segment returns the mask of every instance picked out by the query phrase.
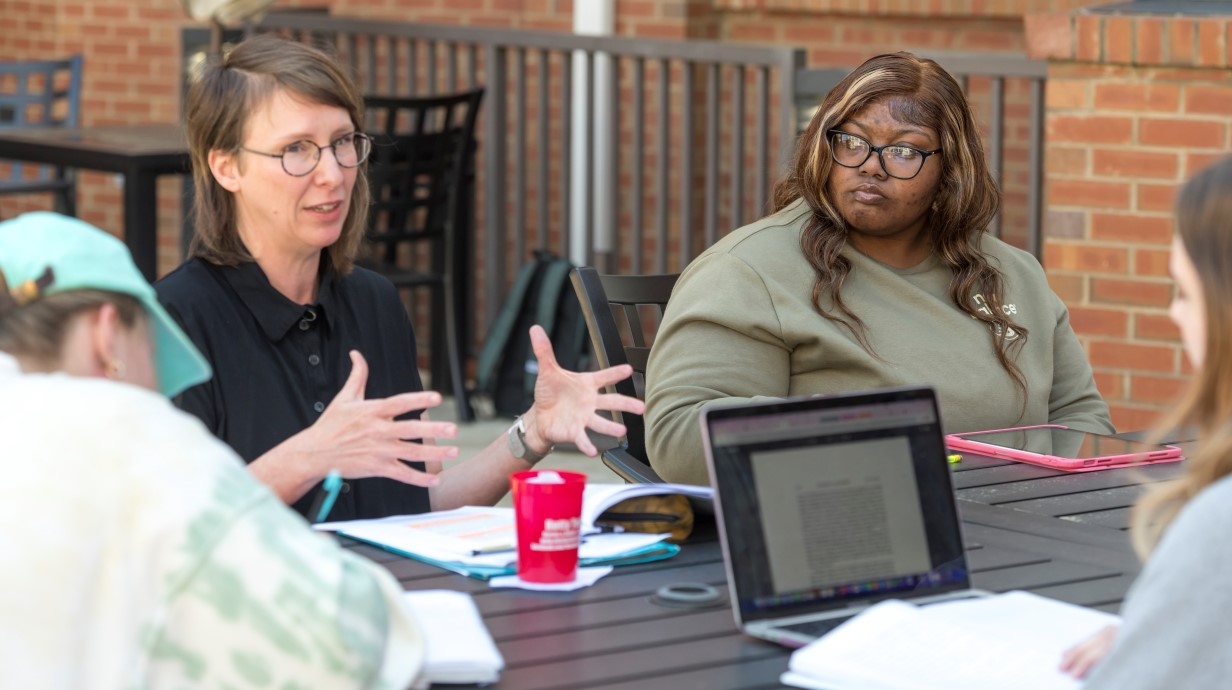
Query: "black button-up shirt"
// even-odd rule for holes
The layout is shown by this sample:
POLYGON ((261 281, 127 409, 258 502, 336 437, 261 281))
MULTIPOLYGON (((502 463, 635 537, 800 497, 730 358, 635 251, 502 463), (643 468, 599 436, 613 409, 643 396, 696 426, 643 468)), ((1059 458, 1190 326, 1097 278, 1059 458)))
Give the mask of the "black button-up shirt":
MULTIPOLYGON (((316 305, 298 305, 274 289, 257 263, 224 268, 193 258, 155 284, 159 299, 214 368, 214 378, 181 394, 175 403, 201 420, 248 463, 315 422, 341 388, 351 370, 349 350, 362 352, 370 367, 365 396, 373 399, 422 389, 412 327, 395 289, 386 279, 359 267, 343 278, 324 266, 316 305)), ((328 519, 341 520, 425 512, 431 508, 425 489, 386 478, 348 479, 328 519)), ((292 506, 305 516, 320 486, 292 506)))

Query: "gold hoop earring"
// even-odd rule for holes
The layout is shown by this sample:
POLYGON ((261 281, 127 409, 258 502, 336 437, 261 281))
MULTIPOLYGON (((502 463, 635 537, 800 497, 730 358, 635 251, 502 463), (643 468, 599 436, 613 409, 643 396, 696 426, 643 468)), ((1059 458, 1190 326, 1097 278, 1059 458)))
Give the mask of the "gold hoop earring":
POLYGON ((123 362, 116 360, 110 360, 105 367, 105 377, 112 380, 124 380, 126 372, 123 362))

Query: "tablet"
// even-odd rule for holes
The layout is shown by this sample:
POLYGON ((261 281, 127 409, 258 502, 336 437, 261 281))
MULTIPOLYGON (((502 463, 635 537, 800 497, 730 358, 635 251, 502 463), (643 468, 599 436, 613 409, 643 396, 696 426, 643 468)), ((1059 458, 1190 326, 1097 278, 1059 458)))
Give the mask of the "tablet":
POLYGON ((1060 425, 1037 425, 997 430, 981 431, 947 435, 946 440, 947 447, 993 457, 1002 457, 1055 469, 1070 471, 1088 471, 1139 464, 1175 461, 1182 459, 1181 448, 1174 446, 1119 439, 1111 436, 1076 430, 1060 425))

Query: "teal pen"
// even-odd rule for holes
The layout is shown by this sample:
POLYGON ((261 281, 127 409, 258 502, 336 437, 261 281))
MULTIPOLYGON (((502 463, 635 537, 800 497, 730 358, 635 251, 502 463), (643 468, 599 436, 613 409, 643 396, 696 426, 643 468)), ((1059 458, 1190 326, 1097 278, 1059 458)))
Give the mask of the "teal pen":
POLYGON ((319 506, 315 511, 316 515, 313 523, 319 523, 325 521, 333 507, 339 494, 343 483, 339 471, 335 470, 331 470, 327 475, 323 483, 324 493, 319 496, 317 503, 319 506))

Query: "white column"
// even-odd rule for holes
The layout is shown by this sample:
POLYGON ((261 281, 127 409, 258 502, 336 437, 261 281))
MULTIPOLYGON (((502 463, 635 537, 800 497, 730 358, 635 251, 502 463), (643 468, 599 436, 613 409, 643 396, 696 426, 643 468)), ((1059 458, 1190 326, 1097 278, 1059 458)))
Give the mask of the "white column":
MULTIPOLYGON (((590 261, 583 251, 587 231, 591 233, 591 245, 597 253, 611 251, 613 229, 610 221, 615 201, 610 192, 609 182, 601 177, 615 153, 614 142, 608 134, 612 127, 612 114, 616 104, 611 102, 610 93, 614 72, 614 64, 609 54, 594 54, 594 103, 586 102, 587 81, 589 77, 584 51, 575 51, 573 58, 571 168, 573 172, 570 187, 570 259, 580 266, 590 261), (594 205, 586 214, 586 172, 588 165, 594 171, 592 178, 595 184, 594 205), (587 126, 593 128, 595 147, 593 152, 587 148, 587 126)), ((611 36, 615 27, 615 0, 574 0, 574 34, 611 36)))

